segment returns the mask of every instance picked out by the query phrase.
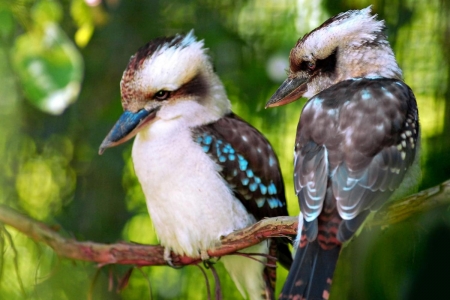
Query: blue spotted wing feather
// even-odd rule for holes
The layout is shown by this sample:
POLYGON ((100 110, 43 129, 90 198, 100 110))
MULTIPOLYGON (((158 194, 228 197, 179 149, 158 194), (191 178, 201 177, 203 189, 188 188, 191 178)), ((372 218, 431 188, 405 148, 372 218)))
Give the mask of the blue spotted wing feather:
POLYGON ((273 217, 287 214, 284 186, 278 160, 270 144, 259 131, 232 113, 213 123, 201 126, 193 129, 194 140, 201 145, 203 149, 221 168, 220 173, 233 191, 235 195, 255 218, 259 220, 265 217, 273 217))
MULTIPOLYGON (((221 175, 233 191, 235 196, 254 217, 257 221, 267 217, 288 216, 283 180, 277 157, 270 144, 260 132, 234 114, 231 113, 213 123, 193 128, 193 138, 202 148, 219 166, 221 175)), ((286 238, 278 238, 276 244, 278 261, 285 267, 289 268, 293 261, 287 244, 290 241, 286 238)))

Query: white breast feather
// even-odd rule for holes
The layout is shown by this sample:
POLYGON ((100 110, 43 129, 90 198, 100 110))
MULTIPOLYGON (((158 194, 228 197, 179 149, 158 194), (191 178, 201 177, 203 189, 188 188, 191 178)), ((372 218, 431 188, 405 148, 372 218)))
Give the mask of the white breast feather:
POLYGON ((214 247, 222 236, 253 223, 252 217, 246 211, 242 204, 233 196, 218 172, 217 166, 192 139, 190 130, 181 118, 176 120, 159 120, 139 133, 134 142, 132 155, 135 169, 145 195, 149 212, 162 245, 171 249, 178 254, 183 254, 193 257, 198 257, 200 250, 204 250, 214 247))
MULTIPOLYGON (((169 119, 160 119, 143 130, 137 135, 133 145, 132 156, 136 172, 146 198, 147 206, 156 231, 162 246, 166 247, 178 254, 182 254, 192 257, 199 257, 201 251, 213 248, 219 244, 220 237, 247 226, 255 222, 254 217, 248 213, 242 204, 233 196, 222 177, 218 173, 218 167, 192 138, 190 128, 186 125, 187 120, 181 117, 173 119, 173 114, 168 112, 161 115, 169 119)), ((264 287, 263 273, 265 258, 256 257, 257 261, 245 257, 235 256, 226 256, 221 260, 244 298, 259 299, 264 287)), ((241 252, 268 254, 268 242, 262 242, 241 252)))

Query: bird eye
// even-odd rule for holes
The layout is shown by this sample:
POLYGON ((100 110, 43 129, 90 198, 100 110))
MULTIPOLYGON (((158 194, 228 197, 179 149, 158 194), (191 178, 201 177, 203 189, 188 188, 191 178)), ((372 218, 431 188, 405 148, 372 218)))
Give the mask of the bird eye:
POLYGON ((307 66, 310 71, 311 69, 311 71, 315 69, 316 65, 315 63, 310 61, 311 62, 307 62, 307 66))
POLYGON ((160 101, 168 99, 170 97, 170 93, 169 91, 161 90, 156 93, 155 92, 154 98, 155 96, 156 100, 162 100, 160 101))

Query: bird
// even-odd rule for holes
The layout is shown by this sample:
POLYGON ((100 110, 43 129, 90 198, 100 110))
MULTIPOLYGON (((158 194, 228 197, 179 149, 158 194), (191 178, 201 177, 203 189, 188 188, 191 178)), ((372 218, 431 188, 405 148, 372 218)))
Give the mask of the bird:
POLYGON ((341 250, 363 226, 364 221, 385 203, 414 192, 420 180, 420 133, 417 103, 413 91, 403 80, 402 73, 385 33, 385 21, 377 19, 370 6, 363 9, 344 12, 330 18, 317 28, 300 38, 290 52, 288 76, 267 103, 265 108, 285 105, 303 97, 308 99, 301 112, 296 134, 294 156, 294 185, 300 208, 299 225, 295 257, 279 299, 329 299, 334 270, 341 250))
MULTIPOLYGON (((99 154, 103 153, 106 148, 117 146, 135 137, 132 149, 132 159, 135 171, 146 199, 146 204, 159 240, 164 249, 164 259, 170 263, 170 253, 208 260, 207 250, 219 245, 221 237, 248 226, 263 218, 288 215, 285 196, 283 179, 278 159, 269 141, 256 129, 233 112, 223 84, 215 72, 203 40, 198 40, 191 30, 189 33, 157 38, 140 48, 131 58, 124 72, 120 83, 122 104, 124 111, 101 144, 99 154)), ((293 260, 286 240, 272 240, 242 250, 247 253, 260 253, 267 256, 255 256, 251 258, 234 255, 220 258, 243 297, 252 299, 273 298, 273 274, 265 269, 269 248, 277 252, 281 263, 288 267, 293 260)))

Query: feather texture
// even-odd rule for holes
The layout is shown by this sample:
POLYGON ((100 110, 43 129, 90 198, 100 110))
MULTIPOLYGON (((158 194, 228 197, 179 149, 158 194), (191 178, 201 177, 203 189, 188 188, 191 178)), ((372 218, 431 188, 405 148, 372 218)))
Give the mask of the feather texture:
POLYGON ((419 134, 418 112, 415 98, 409 87, 399 80, 382 78, 358 78, 338 83, 311 98, 304 107, 297 132, 295 151, 295 164, 294 177, 296 190, 305 220, 297 253, 281 295, 281 299, 299 295, 306 299, 328 299, 334 270, 342 243, 349 240, 364 222, 370 211, 377 209, 387 201, 395 190, 399 188, 408 170, 418 161, 416 151, 419 134))

